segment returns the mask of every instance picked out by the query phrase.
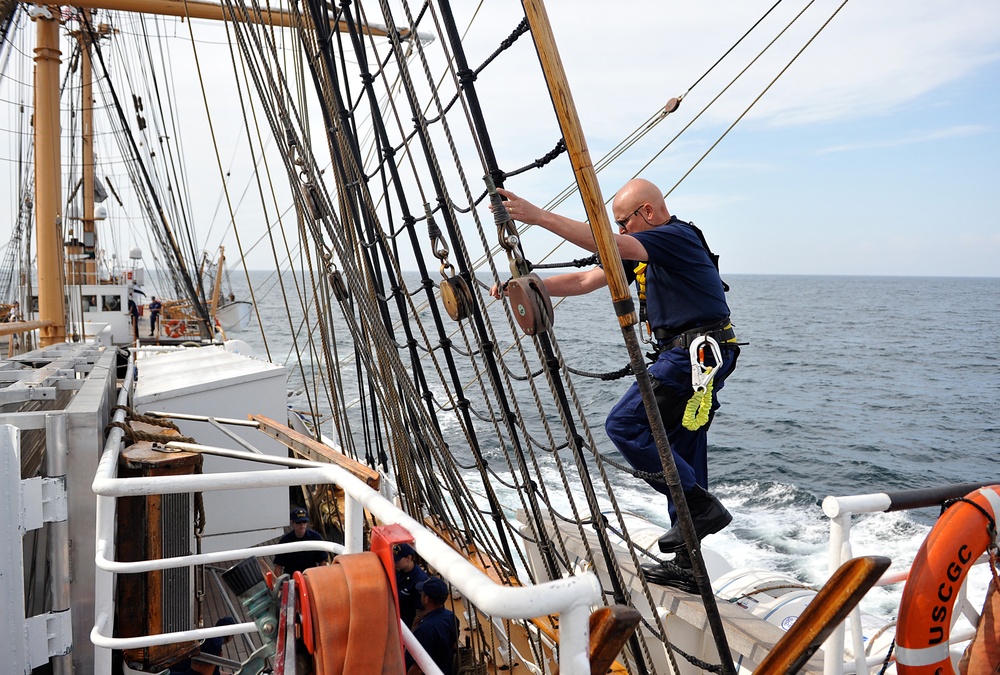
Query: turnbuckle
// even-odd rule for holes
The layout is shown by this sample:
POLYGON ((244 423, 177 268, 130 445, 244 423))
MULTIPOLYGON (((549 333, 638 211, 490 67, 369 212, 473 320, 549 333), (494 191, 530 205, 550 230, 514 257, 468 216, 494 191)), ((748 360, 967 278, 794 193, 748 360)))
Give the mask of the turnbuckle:
POLYGON ((723 362, 720 345, 715 339, 707 335, 700 335, 692 340, 689 348, 692 376, 692 387, 695 392, 705 391, 723 362), (710 350, 715 362, 713 366, 705 366, 705 355, 706 345, 710 350))

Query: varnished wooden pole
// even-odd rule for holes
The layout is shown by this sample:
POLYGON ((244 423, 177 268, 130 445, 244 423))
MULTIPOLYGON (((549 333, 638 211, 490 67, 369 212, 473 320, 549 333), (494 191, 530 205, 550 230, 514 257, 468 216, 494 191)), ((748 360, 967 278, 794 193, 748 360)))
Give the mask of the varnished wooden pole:
POLYGON ((565 73, 544 6, 540 0, 524 0, 523 4, 560 124, 563 136, 608 283, 620 325, 624 328, 637 324, 637 315, 616 243, 608 220, 603 198, 565 73))
POLYGON ((37 253, 39 302, 38 319, 45 324, 40 330, 39 344, 45 347, 65 341, 65 301, 63 287, 63 255, 61 229, 61 160, 59 74, 61 59, 59 44, 59 7, 46 7, 52 18, 42 15, 36 16, 37 44, 35 51, 35 116, 34 120, 35 162, 36 249, 37 253))

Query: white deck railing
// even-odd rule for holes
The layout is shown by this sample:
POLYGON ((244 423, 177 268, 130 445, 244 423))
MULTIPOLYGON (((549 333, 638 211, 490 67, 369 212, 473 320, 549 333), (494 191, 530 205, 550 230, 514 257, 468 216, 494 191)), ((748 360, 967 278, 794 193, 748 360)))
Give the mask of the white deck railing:
MULTIPOLYGON (((603 597, 597 577, 592 572, 526 587, 499 586, 441 539, 353 475, 338 466, 302 460, 267 457, 245 451, 197 446, 203 452, 261 462, 281 463, 282 469, 175 476, 117 478, 117 473, 123 430, 112 428, 92 486, 97 498, 95 624, 90 637, 95 645, 95 672, 111 672, 111 649, 151 646, 256 631, 253 623, 132 638, 114 638, 114 575, 190 566, 307 548, 350 553, 363 551, 364 514, 367 509, 381 524, 400 524, 414 537, 413 548, 483 613, 509 619, 523 619, 560 614, 559 660, 561 673, 589 673, 589 614, 603 597), (287 544, 137 562, 116 562, 114 549, 116 500, 121 497, 299 485, 336 484, 345 491, 345 544, 321 543, 315 545, 287 544)), ((135 365, 131 362, 117 403, 124 405, 129 401, 135 365)), ((427 654, 420 654, 407 629, 403 638, 419 664, 427 654)), ((124 421, 125 411, 118 409, 114 420, 124 421)), ((433 662, 423 664, 425 672, 432 673, 433 662)))
MULTIPOLYGON (((910 491, 906 493, 913 504, 901 508, 895 504, 891 493, 876 493, 847 496, 827 496, 822 503, 824 512, 830 519, 829 571, 831 575, 841 564, 854 557, 850 540, 852 516, 856 514, 875 513, 930 506, 941 501, 935 501, 947 488, 935 491, 936 498, 923 501, 916 497, 921 491, 910 491)), ((873 668, 882 664, 885 657, 883 653, 866 657, 860 607, 855 607, 848 619, 851 625, 852 647, 855 658, 853 663, 844 661, 846 634, 845 624, 841 625, 824 644, 824 675, 843 675, 847 673, 868 673, 873 668)), ((967 584, 963 583, 956 600, 954 618, 962 613, 969 617, 978 616, 977 610, 970 603, 967 596, 967 584)), ((907 581, 910 569, 906 568, 887 571, 875 585, 886 586, 907 581)), ((970 641, 974 635, 974 628, 950 634, 950 643, 970 641)), ((965 496, 973 485, 953 486, 955 496, 965 496)), ((981 557, 977 564, 985 562, 985 557, 981 557)))

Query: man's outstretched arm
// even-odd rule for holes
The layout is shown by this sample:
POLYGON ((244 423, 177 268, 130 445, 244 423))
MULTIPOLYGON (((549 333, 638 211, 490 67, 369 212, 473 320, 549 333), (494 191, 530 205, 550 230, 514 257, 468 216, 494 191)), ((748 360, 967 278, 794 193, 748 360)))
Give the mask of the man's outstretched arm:
MULTIPOLYGON (((537 225, 588 251, 595 252, 597 248, 590 226, 586 223, 574 220, 540 208, 509 191, 497 188, 497 192, 509 200, 504 204, 513 219, 529 224, 537 225)), ((628 235, 612 234, 622 260, 647 261, 648 257, 646 250, 638 240, 628 235)))

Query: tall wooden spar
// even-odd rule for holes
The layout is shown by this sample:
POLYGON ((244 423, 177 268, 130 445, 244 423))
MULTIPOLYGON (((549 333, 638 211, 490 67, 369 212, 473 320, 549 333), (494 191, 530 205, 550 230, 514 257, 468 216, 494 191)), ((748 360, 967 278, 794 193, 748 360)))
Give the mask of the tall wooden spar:
POLYGON ((59 78, 61 55, 59 48, 59 11, 57 7, 44 7, 36 17, 37 42, 35 61, 34 139, 36 160, 35 179, 35 198, 36 240, 38 263, 38 316, 40 321, 49 323, 40 329, 40 346, 44 347, 63 342, 66 335, 62 243, 60 112, 59 78))

